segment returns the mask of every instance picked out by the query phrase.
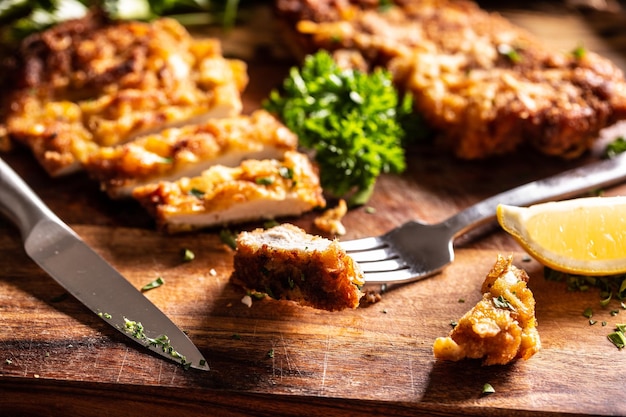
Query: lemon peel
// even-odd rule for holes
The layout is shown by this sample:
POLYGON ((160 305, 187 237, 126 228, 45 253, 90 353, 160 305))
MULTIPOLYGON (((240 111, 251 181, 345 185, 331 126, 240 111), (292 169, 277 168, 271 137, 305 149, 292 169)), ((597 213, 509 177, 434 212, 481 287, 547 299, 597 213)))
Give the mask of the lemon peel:
POLYGON ((544 265, 559 271, 574 274, 600 276, 626 273, 626 195, 617 197, 591 197, 538 204, 528 207, 521 207, 499 204, 496 211, 498 223, 507 232, 532 256, 544 265))

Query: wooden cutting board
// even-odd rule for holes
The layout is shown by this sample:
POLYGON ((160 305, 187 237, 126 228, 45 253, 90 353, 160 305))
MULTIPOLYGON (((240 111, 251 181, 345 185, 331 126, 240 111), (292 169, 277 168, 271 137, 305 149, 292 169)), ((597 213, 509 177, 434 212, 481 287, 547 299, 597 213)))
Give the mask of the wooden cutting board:
MULTIPOLYGON (((230 282, 233 252, 222 244, 216 230, 168 237, 155 231, 152 221, 135 202, 111 202, 94 183, 81 175, 50 180, 23 148, 3 156, 60 217, 139 288, 161 275, 167 284, 145 294, 188 334, 208 360, 211 371, 186 371, 135 346, 68 295, 24 255, 16 227, 0 218, 0 415, 66 415, 89 416, 176 415, 262 416, 269 415, 587 415, 625 415, 622 368, 626 365, 626 356, 606 339, 616 323, 626 322, 626 311, 616 302, 602 309, 598 292, 568 293, 565 284, 544 280, 542 265, 528 259, 510 237, 495 227, 457 246, 457 260, 437 276, 387 292, 379 303, 354 310, 331 313, 268 299, 255 301, 250 308, 240 302, 244 293, 230 282), (530 273, 543 349, 529 360, 505 366, 484 367, 479 361, 436 362, 431 352, 434 339, 448 334, 451 325, 481 297, 480 285, 499 253, 513 255, 515 264, 530 273), (186 247, 197 255, 193 262, 182 262, 180 251, 186 247), (590 306, 598 323, 592 326, 581 313, 590 306), (483 396, 483 384, 490 383, 497 392, 483 396)), ((427 148, 409 150, 409 171, 403 175, 382 177, 369 207, 352 210, 345 220, 349 238, 380 234, 412 218, 434 223, 481 199, 514 186, 588 162, 594 157, 567 162, 525 153, 486 162, 460 162, 427 148)), ((250 28, 224 34, 226 49, 248 59, 251 84, 246 93, 246 112, 259 107, 262 98, 285 74, 291 62, 269 34, 252 36, 264 46, 248 47, 250 28)), ((586 17, 535 11, 508 14, 526 25, 546 31, 563 17, 568 24, 553 31, 553 43, 564 42, 567 27, 621 57, 615 48, 603 44, 586 17)), ((312 215, 287 220, 313 231, 312 215)), ((624 194, 626 186, 606 190, 606 194, 624 194)), ((616 128, 605 133, 609 140, 624 129, 616 128)))

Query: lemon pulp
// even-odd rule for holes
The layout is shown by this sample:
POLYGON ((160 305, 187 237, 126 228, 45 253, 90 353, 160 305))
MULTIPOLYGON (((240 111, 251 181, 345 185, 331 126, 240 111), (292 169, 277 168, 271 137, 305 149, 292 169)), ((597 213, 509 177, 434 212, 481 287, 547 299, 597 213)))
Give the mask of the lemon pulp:
POLYGON ((500 204, 497 208, 497 218, 503 229, 512 235, 528 253, 547 266, 564 272, 588 275, 610 275, 626 273, 626 196, 618 197, 594 197, 539 204, 528 207, 517 207, 500 204))
POLYGON ((620 259, 626 257, 626 218, 625 207, 621 206, 591 206, 587 207, 577 207, 570 211, 537 213, 527 219, 526 228, 531 240, 540 243, 546 250, 583 261, 591 261, 599 259, 606 260, 620 259))

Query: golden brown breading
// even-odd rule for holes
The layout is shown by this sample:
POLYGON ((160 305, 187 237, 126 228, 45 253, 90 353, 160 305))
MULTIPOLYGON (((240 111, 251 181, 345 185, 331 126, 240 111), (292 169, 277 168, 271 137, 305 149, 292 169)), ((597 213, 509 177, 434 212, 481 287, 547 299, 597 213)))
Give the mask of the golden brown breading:
POLYGON ((241 232, 237 239, 237 248, 234 259, 233 281, 247 289, 267 293, 271 298, 295 301, 299 304, 332 311, 358 307, 362 294, 359 287, 364 284, 363 275, 358 265, 341 248, 338 242, 308 234, 302 229, 290 224, 284 224, 268 229, 257 229, 251 232, 241 232))
POLYGON ((128 143, 112 147, 103 147, 91 154, 84 165, 85 169, 91 176, 100 181, 102 187, 113 198, 130 196, 133 188, 153 182, 164 181, 172 181, 180 177, 190 177, 198 175, 213 165, 235 166, 245 159, 281 159, 287 150, 296 150, 298 141, 297 136, 285 127, 281 122, 264 110, 258 110, 249 115, 245 115, 209 120, 203 123, 168 129, 136 139, 128 143))
POLYGON ((435 357, 439 359, 457 361, 465 358, 482 359, 485 365, 506 364, 518 358, 527 359, 534 355, 541 347, 540 339, 536 326, 534 297, 527 284, 529 278, 526 272, 512 265, 512 258, 499 257, 482 285, 483 298, 460 319, 448 337, 440 337, 435 340, 433 348, 435 357))
POLYGON ((248 82, 244 62, 222 58, 220 42, 214 39, 194 40, 183 26, 170 19, 160 19, 150 23, 136 22, 111 22, 98 13, 92 13, 83 19, 66 22, 24 39, 14 61, 14 91, 6 92, 9 103, 1 120, 7 136, 29 146, 45 169, 53 176, 78 170, 81 161, 98 146, 109 146, 124 142, 138 134, 209 115, 222 117, 239 113, 242 107, 240 94, 248 82))
POLYGON ((302 54, 321 48, 333 51, 341 62, 365 67, 384 66, 391 71, 398 86, 414 95, 417 110, 436 131, 438 142, 460 158, 473 159, 508 153, 528 144, 546 154, 569 158, 578 156, 590 148, 601 129, 626 117, 626 84, 622 71, 607 60, 589 51, 583 55, 549 49, 525 31, 515 26, 499 15, 482 10, 474 2, 445 0, 399 1, 382 11, 377 1, 365 0, 277 0, 277 8, 294 30, 302 54))
POLYGON ((284 156, 284 160, 245 160, 237 167, 213 166, 198 176, 190 178, 182 178, 174 182, 162 182, 134 188, 133 195, 155 218, 159 228, 168 232, 180 232, 221 225, 289 216, 296 216, 325 204, 317 170, 306 155, 289 150, 284 156))

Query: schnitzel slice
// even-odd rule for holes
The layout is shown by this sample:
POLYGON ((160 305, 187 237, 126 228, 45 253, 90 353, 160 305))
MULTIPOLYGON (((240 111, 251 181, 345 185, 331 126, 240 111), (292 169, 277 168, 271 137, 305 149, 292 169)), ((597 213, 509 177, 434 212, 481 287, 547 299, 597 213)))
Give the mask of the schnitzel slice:
POLYGON ((213 166, 197 176, 181 178, 172 182, 164 181, 135 188, 132 196, 140 202, 155 219, 159 229, 170 233, 191 231, 210 227, 291 216, 297 216, 303 213, 326 205, 316 168, 310 161, 307 155, 293 151, 287 151, 283 159, 245 160, 238 167, 213 166))
POLYGON ((173 181, 178 178, 195 176, 214 165, 235 166, 245 159, 281 159, 286 151, 297 149, 298 137, 274 117, 263 110, 258 110, 249 115, 241 115, 230 117, 211 119, 203 123, 165 129, 160 132, 140 137, 130 142, 112 147, 102 147, 90 155, 85 164, 85 170, 94 178, 100 181, 101 187, 113 198, 129 197, 135 187, 162 181, 173 181))
POLYGON ((11 79, 4 84, 11 89, 5 92, 0 131, 4 137, 20 142, 31 148, 35 156, 50 175, 57 176, 76 171, 87 156, 101 146, 110 146, 129 141, 137 135, 202 118, 231 116, 240 113, 242 106, 240 94, 247 84, 246 66, 242 61, 224 59, 219 41, 214 39, 195 40, 176 20, 164 18, 149 23, 130 21, 109 21, 103 13, 93 12, 84 18, 65 22, 27 38, 22 42, 14 58, 4 65, 12 67, 11 79))
POLYGON ((530 146, 545 154, 569 158, 580 156, 592 146, 601 129, 626 118, 626 83, 622 71, 608 60, 590 51, 573 46, 571 51, 555 51, 545 46, 541 41, 496 13, 489 13, 471 1, 457 0, 397 0, 384 3, 371 0, 276 0, 277 9, 291 31, 293 44, 300 55, 322 49, 330 50, 341 64, 368 70, 379 65, 390 70, 398 87, 414 96, 416 109, 435 132, 437 142, 460 158, 479 159, 512 152, 523 146, 530 146))

